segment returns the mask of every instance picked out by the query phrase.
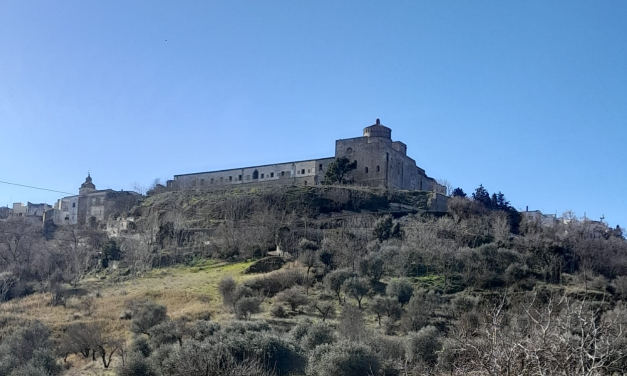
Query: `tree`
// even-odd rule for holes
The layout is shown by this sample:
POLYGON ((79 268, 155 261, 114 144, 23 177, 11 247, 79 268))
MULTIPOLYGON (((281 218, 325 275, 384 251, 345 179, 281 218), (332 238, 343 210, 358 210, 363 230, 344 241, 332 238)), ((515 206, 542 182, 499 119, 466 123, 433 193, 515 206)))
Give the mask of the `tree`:
POLYGON ((322 317, 322 321, 325 322, 326 318, 332 318, 335 314, 335 307, 333 303, 325 301, 320 300, 316 300, 311 303, 311 308, 319 313, 322 317))
POLYGON ((133 317, 131 330, 133 333, 144 334, 151 336, 150 329, 155 326, 167 320, 168 320, 167 311, 166 307, 151 301, 145 301, 135 305, 132 316, 133 317))
POLYGON ((318 251, 319 247, 315 242, 310 241, 306 239, 302 239, 299 244, 299 248, 301 249, 300 261, 307 269, 306 276, 307 280, 306 287, 306 293, 308 296, 308 291, 311 284, 309 278, 310 270, 314 267, 320 264, 318 251))
POLYGON ((472 195, 473 200, 474 200, 481 203, 482 204, 487 208, 491 208, 492 201, 489 192, 484 188, 482 184, 480 184, 480 185, 475 191, 472 195))
POLYGON ((452 191, 451 197, 460 197, 464 198, 468 196, 467 195, 463 190, 462 188, 458 187, 452 191))
POLYGON ((403 305, 409 302, 412 296, 414 290, 412 284, 406 279, 402 278, 393 280, 387 285, 386 290, 386 294, 391 297, 397 299, 400 304, 403 305))
POLYGON ((370 281, 366 278, 353 276, 355 277, 348 278, 343 284, 343 288, 346 294, 356 299, 358 303, 358 306, 361 310, 361 302, 363 298, 369 294, 371 287, 370 281))
POLYGON ((326 288, 334 293, 337 297, 340 304, 342 303, 341 294, 344 281, 354 275, 347 269, 339 269, 327 274, 324 278, 323 283, 326 288))
POLYGON ((369 310, 377 316, 377 320, 380 328, 381 326, 381 317, 386 316, 392 320, 397 320, 400 316, 402 312, 400 305, 397 299, 392 297, 376 295, 373 299, 369 301, 369 310))
MULTIPOLYGON (((393 221, 391 215, 386 215, 385 217, 381 218, 375 223, 373 231, 373 235, 381 242, 390 239, 391 237, 398 236, 398 233, 395 234, 393 221)), ((400 227, 395 231, 400 233, 400 227)))
POLYGON ((323 180, 323 184, 328 185, 337 184, 335 183, 344 184, 348 183, 347 178, 351 171, 357 169, 357 162, 355 161, 351 162, 347 157, 340 157, 331 162, 328 166, 327 171, 323 180))
POLYGON ((238 316, 245 319, 245 320, 249 320, 253 314, 261 312, 261 302, 258 298, 250 297, 245 297, 238 300, 235 307, 235 311, 238 316))

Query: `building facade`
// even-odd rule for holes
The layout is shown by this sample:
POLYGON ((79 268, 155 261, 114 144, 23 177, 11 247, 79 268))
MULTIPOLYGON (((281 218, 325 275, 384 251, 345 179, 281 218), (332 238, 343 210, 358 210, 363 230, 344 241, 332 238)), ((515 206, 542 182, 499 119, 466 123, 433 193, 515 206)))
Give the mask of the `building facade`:
POLYGON ((82 226, 86 225, 91 221, 95 221, 103 223, 107 220, 131 209, 138 201, 142 197, 138 193, 129 191, 115 191, 111 189, 97 190, 89 173, 86 179, 79 189, 79 194, 74 196, 70 196, 59 199, 55 205, 52 213, 46 212, 46 217, 52 216, 55 225, 78 225, 82 226))
POLYGON ((426 174, 425 170, 417 166, 415 160, 407 156, 407 145, 399 141, 393 141, 391 137, 391 129, 380 124, 379 118, 375 124, 364 128, 362 137, 337 140, 335 144, 335 156, 311 160, 247 167, 216 171, 175 175, 173 180, 168 181, 168 188, 176 189, 215 188, 249 184, 318 185, 322 183, 328 167, 336 158, 345 157, 357 164, 357 168, 351 172, 351 179, 354 184, 379 188, 434 191, 441 194, 446 194, 446 189, 426 174))

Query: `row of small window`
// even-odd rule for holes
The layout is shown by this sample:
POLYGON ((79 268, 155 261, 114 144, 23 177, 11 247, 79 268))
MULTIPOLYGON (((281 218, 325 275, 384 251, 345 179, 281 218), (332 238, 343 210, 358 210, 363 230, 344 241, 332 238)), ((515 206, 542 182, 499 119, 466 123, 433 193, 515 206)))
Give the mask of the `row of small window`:
MULTIPOLYGON (((262 173, 260 174, 255 170, 252 175, 252 179, 257 180, 255 179, 274 178, 276 173, 272 172, 268 174, 262 173)), ((306 169, 296 170, 296 174, 304 175, 306 169)), ((246 175, 244 179, 248 181, 251 180, 251 175, 246 175)), ((200 179, 200 184, 205 185, 206 179, 200 179)), ((281 178, 285 176, 286 171, 281 171, 280 174, 281 178)), ((233 176, 229 176, 228 179, 229 183, 233 181, 233 176)), ((220 177, 219 180, 220 184, 224 182, 224 177, 220 177)), ((237 181, 242 181, 242 175, 238 175, 237 181)), ((210 178, 210 184, 214 184, 215 182, 214 178, 210 178)), ((307 173, 310 174, 312 169, 307 169, 307 173)), ((322 170, 322 164, 320 164, 320 170, 322 170)))
MULTIPOLYGON (((369 173, 369 169, 370 168, 366 167, 365 166, 364 171, 366 174, 369 173)), ((376 172, 380 172, 380 166, 376 166, 376 172)))

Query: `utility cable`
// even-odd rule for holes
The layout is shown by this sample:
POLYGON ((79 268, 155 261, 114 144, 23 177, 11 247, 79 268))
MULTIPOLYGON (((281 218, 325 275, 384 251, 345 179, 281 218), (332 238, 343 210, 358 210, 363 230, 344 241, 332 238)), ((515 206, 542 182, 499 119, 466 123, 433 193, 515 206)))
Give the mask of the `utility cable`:
POLYGON ((76 193, 65 192, 61 191, 38 187, 25 185, 21 184, 8 182, 2 181, 0 181, 0 183, 17 186, 47 191, 72 195, 76 195, 76 193))

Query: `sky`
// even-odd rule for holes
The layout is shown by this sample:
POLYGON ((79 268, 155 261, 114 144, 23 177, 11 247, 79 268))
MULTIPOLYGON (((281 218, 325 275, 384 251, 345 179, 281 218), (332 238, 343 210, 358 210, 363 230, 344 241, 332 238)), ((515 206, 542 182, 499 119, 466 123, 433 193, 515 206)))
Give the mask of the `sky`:
MULTIPOLYGON (((392 130, 392 138, 408 144, 408 154, 432 177, 445 180, 469 193, 482 183, 490 193, 502 191, 515 207, 559 215, 568 209, 592 219, 603 217, 611 225, 627 226, 627 21, 627 1, 436 1, 304 0, 168 1, 0 0, 0 180, 76 194, 89 171, 97 188, 131 189, 135 182, 148 186, 156 177, 165 181, 179 174, 334 156, 335 139, 358 137, 377 118, 392 130)), ((65 194, 0 184, 0 205, 26 201, 52 203, 65 194)))

